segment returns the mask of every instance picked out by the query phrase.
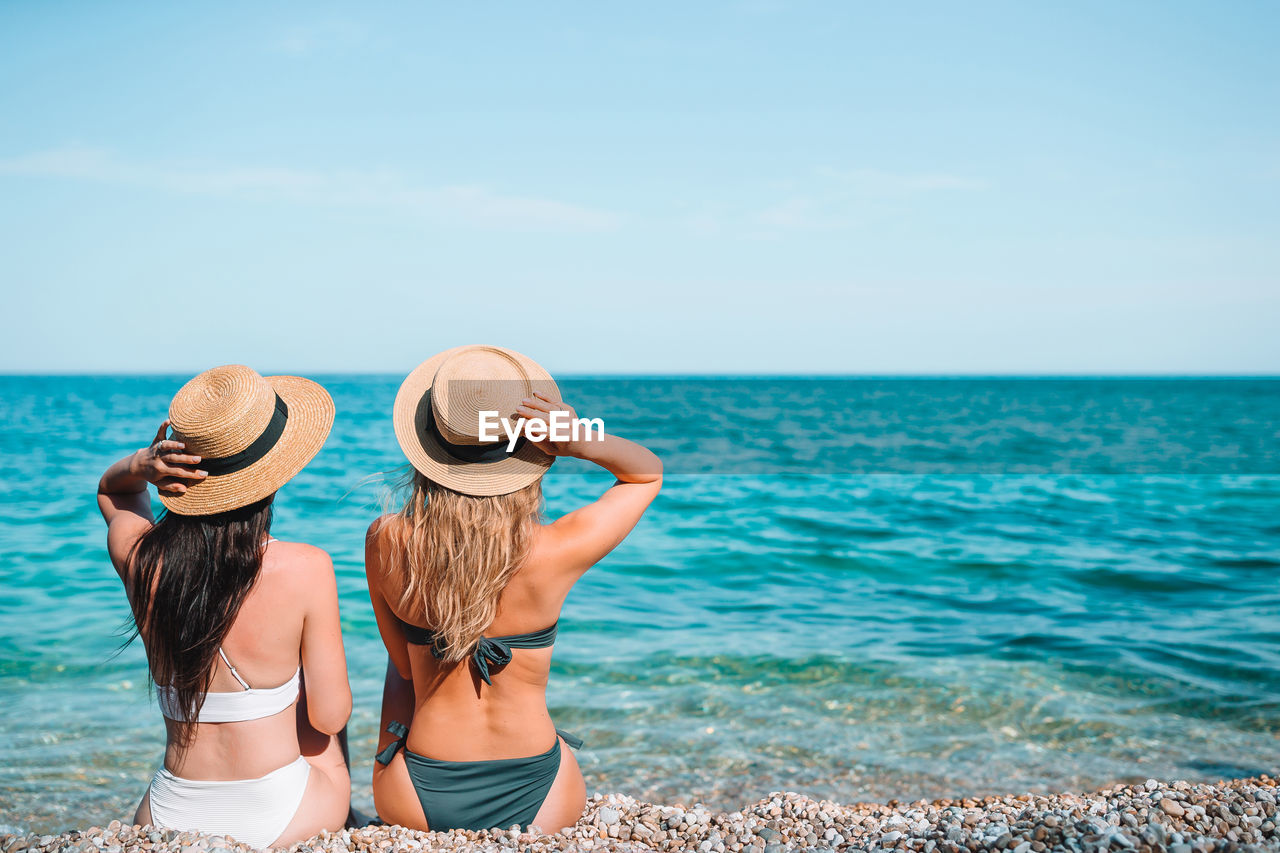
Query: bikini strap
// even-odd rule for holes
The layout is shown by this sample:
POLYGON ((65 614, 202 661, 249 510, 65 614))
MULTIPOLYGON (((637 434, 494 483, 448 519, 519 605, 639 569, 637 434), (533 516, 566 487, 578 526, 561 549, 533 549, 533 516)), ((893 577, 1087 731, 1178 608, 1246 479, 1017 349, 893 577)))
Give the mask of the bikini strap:
POLYGON ((242 686, 246 691, 251 689, 247 682, 241 677, 236 668, 227 657, 221 646, 219 646, 218 651, 223 661, 233 676, 242 686))
POLYGON ((376 761, 385 766, 389 764, 396 754, 404 745, 409 729, 403 724, 394 720, 387 726, 386 731, 391 733, 397 737, 383 749, 376 754, 376 761))
MULTIPOLYGON (((554 644, 558 629, 558 621, 546 628, 529 633, 496 637, 481 636, 471 656, 481 678, 487 684, 492 684, 491 671, 509 664, 512 659, 512 649, 537 649, 550 647, 554 644)), ((439 636, 429 630, 402 621, 407 642, 419 645, 431 644, 433 655, 438 659, 443 659, 445 652, 439 636)))
POLYGON ((557 728, 556 731, 557 735, 564 740, 567 745, 574 750, 578 750, 582 748, 584 741, 576 736, 561 729, 557 728))

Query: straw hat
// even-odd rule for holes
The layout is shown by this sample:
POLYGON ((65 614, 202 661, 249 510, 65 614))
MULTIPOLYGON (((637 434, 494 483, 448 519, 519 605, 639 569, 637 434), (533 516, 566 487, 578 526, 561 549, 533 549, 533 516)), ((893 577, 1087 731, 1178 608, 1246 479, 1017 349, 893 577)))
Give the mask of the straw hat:
POLYGON ((397 440, 412 466, 431 480, 450 489, 473 496, 492 496, 513 493, 539 479, 555 460, 521 437, 513 453, 507 453, 508 440, 504 427, 498 426, 499 442, 480 441, 480 411, 495 411, 508 427, 520 402, 537 392, 552 399, 559 399, 559 390, 549 373, 533 360, 510 349, 490 346, 462 346, 439 353, 418 366, 403 382, 396 397, 393 418, 397 440))
POLYGON ((262 376, 244 365, 230 365, 207 370, 186 383, 175 396, 168 411, 174 439, 185 443, 187 453, 201 456, 198 467, 209 472, 207 479, 189 484, 182 496, 160 495, 160 499, 168 510, 181 515, 207 515, 241 508, 269 496, 296 475, 320 450, 333 424, 336 409, 328 392, 315 382, 297 376, 262 376))

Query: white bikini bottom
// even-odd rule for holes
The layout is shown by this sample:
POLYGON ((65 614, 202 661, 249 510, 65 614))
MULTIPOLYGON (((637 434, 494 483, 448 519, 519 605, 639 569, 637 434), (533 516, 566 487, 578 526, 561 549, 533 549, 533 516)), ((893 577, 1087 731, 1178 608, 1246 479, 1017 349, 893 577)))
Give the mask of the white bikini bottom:
POLYGON ((148 790, 153 825, 179 830, 225 835, 258 848, 265 848, 278 838, 291 821, 303 799, 311 765, 300 755, 297 760, 257 779, 224 781, 192 780, 175 776, 163 767, 155 775, 148 790))

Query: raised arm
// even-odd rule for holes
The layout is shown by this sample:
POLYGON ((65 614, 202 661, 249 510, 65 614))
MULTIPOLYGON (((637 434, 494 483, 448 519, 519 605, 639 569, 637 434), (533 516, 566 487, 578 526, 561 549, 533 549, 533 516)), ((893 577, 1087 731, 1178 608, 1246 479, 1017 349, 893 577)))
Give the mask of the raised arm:
POLYGON ((181 442, 165 439, 169 424, 167 420, 161 424, 151 445, 113 463, 101 477, 97 493, 98 506, 108 526, 108 550, 117 571, 123 573, 128 555, 139 537, 154 524, 147 486, 153 483, 161 493, 179 495, 186 491, 188 482, 203 480, 206 474, 193 467, 199 464, 200 457, 183 453, 185 447, 181 442))
MULTIPOLYGON (((557 563, 574 576, 580 575, 619 545, 633 529, 661 488, 663 467, 660 459, 645 447, 615 435, 606 434, 603 438, 563 442, 535 441, 535 446, 551 455, 573 456, 600 465, 616 477, 615 483, 597 500, 556 520, 550 527, 557 563)), ((552 411, 567 411, 570 418, 576 418, 576 412, 567 404, 539 396, 525 401, 517 411, 519 417, 547 421, 552 411)))

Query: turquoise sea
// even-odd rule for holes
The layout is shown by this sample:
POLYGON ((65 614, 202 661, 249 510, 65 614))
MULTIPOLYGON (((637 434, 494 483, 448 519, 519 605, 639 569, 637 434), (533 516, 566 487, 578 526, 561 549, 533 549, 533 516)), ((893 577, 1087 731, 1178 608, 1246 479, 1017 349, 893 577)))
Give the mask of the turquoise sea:
MULTIPOLYGON (((561 388, 579 411, 660 450, 669 474, 665 490, 630 540, 579 582, 563 613, 548 701, 558 724, 587 740, 580 757, 590 790, 619 791, 648 799, 736 807, 779 789, 848 801, 1084 788, 1148 777, 1205 780, 1280 771, 1280 383, 1269 379, 571 378, 561 388)), ((93 490, 111 461, 149 440, 183 377, 63 377, 0 378, 0 824, 43 832, 128 817, 162 754, 163 733, 137 643, 119 652, 129 612, 106 553, 93 490)), ((339 415, 326 449, 278 497, 275 535, 314 543, 332 553, 337 568, 356 707, 351 725, 356 803, 365 806, 384 658, 362 583, 362 537, 401 461, 388 418, 399 376, 318 377, 334 394, 339 415)), ((546 480, 547 510, 553 517, 598 493, 608 477, 560 462, 546 480)))

